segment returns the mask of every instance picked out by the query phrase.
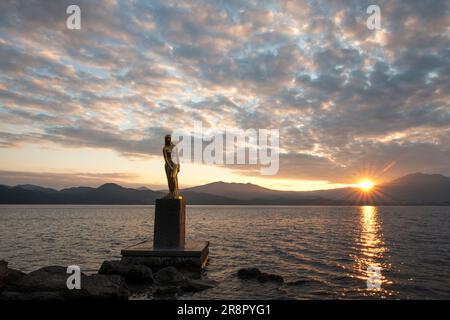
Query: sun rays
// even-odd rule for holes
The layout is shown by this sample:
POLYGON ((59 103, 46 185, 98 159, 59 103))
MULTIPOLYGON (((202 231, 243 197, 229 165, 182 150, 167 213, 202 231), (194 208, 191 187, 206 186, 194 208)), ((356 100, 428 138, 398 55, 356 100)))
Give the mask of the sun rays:
POLYGON ((356 186, 362 190, 362 191, 366 192, 370 192, 373 188, 375 185, 375 183, 370 180, 361 180, 356 186))

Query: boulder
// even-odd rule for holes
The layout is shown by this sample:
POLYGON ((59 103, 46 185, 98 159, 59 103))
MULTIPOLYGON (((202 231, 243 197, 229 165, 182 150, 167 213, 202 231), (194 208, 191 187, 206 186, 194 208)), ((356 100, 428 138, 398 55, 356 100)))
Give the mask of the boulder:
POLYGON ((99 274, 112 275, 119 275, 124 277, 125 281, 133 283, 134 282, 153 282, 153 275, 152 270, 148 267, 144 265, 138 264, 130 264, 124 263, 120 261, 104 261, 100 268, 98 272, 99 274))
POLYGON ((81 273, 81 289, 77 289, 69 290, 66 285, 67 279, 70 275, 66 273, 67 268, 59 266, 49 266, 34 271, 7 285, 0 296, 0 300, 63 300, 86 299, 127 299, 129 295, 128 290, 124 281, 120 276, 110 275, 98 275, 88 276, 81 273))
POLYGON ((156 294, 181 294, 185 292, 196 292, 212 288, 216 286, 217 282, 211 280, 205 279, 191 279, 173 267, 169 266, 158 271, 154 276, 155 283, 154 292, 156 294))
POLYGON ((237 276, 241 279, 247 280, 252 279, 256 280, 260 282, 272 282, 283 283, 284 281, 283 277, 279 275, 262 272, 257 268, 244 268, 239 270, 238 271, 237 276))
POLYGON ((172 298, 174 298, 182 293, 180 287, 178 286, 155 286, 153 289, 153 295, 156 296, 169 296, 172 298))
POLYGON ((154 278, 154 280, 157 285, 170 286, 176 286, 181 285, 186 282, 187 278, 173 266, 169 266, 162 269, 155 273, 154 278))
POLYGON ((1 276, 5 273, 7 272, 8 268, 8 262, 4 261, 5 260, 0 260, 0 276, 1 276))
POLYGON ((0 292, 2 292, 5 288, 7 286, 16 281, 26 275, 22 272, 14 269, 8 268, 8 262, 2 260, 1 262, 0 260, 0 292))
POLYGON ((206 279, 187 279, 187 281, 183 283, 180 287, 180 289, 184 292, 197 292, 212 288, 216 286, 217 282, 212 280, 206 279))
POLYGON ((256 279, 261 282, 275 282, 282 283, 284 282, 284 278, 282 276, 274 274, 266 273, 262 272, 260 276, 256 279))
POLYGON ((30 273, 26 275, 20 279, 12 283, 12 285, 8 287, 8 290, 12 290, 22 292, 45 291, 54 291, 58 290, 67 289, 66 285, 66 281, 69 275, 66 272, 66 268, 58 266, 48 266, 37 270, 30 273))
POLYGON ((238 269, 238 274, 237 274, 240 279, 253 279, 258 277, 261 275, 261 271, 259 269, 255 268, 244 268, 239 270, 238 269))
POLYGON ((82 283, 82 289, 86 290, 89 294, 89 298, 102 299, 117 299, 126 300, 129 296, 129 292, 128 288, 125 283, 124 278, 119 275, 100 275, 92 275, 87 278, 84 285, 82 283))

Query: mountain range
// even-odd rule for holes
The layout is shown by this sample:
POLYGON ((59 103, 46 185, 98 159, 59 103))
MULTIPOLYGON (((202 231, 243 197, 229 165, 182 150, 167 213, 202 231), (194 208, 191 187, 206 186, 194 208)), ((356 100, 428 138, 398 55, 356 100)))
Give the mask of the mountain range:
MULTIPOLYGON (((273 190, 249 183, 236 183, 216 182, 181 190, 181 193, 188 203, 192 205, 355 205, 366 204, 389 205, 450 205, 450 177, 437 174, 414 173, 400 178, 393 181, 375 186, 370 192, 364 192, 357 188, 350 187, 326 190, 308 191, 285 191, 273 190)), ((87 187, 75 187, 58 190, 27 184, 12 186, 0 185, 0 204, 106 204, 143 205, 154 204, 155 199, 163 197, 165 192, 151 190, 145 187, 136 189, 123 187, 113 183, 106 183, 97 188, 87 187)))

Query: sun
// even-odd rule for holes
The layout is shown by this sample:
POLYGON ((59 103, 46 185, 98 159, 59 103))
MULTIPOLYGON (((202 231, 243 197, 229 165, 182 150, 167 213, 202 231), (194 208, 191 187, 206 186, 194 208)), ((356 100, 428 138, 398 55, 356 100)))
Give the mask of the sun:
POLYGON ((374 186, 375 185, 372 181, 368 180, 361 180, 357 185, 357 187, 366 192, 370 191, 374 186))

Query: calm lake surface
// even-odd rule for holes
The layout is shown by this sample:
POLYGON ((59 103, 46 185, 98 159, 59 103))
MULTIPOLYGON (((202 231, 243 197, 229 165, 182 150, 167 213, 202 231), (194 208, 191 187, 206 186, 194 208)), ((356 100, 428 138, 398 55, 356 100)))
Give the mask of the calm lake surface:
MULTIPOLYGON (((341 207, 325 206, 277 207, 221 206, 187 206, 187 239, 210 240, 210 262, 204 276, 219 282, 217 288, 182 297, 186 299, 336 299, 356 298, 419 299, 450 299, 450 207, 341 207), (280 285, 238 280, 235 273, 241 267, 258 267, 263 271, 282 275, 287 283, 280 285), (373 284, 381 283, 381 289, 367 287, 368 276, 374 279, 373 284), (376 269, 380 270, 381 278, 377 280, 376 269)), ((92 273, 97 271, 103 260, 119 258, 121 249, 152 237, 154 206, 0 206, 0 258, 9 261, 11 267, 28 272, 47 265, 79 265, 84 273, 92 273)))

